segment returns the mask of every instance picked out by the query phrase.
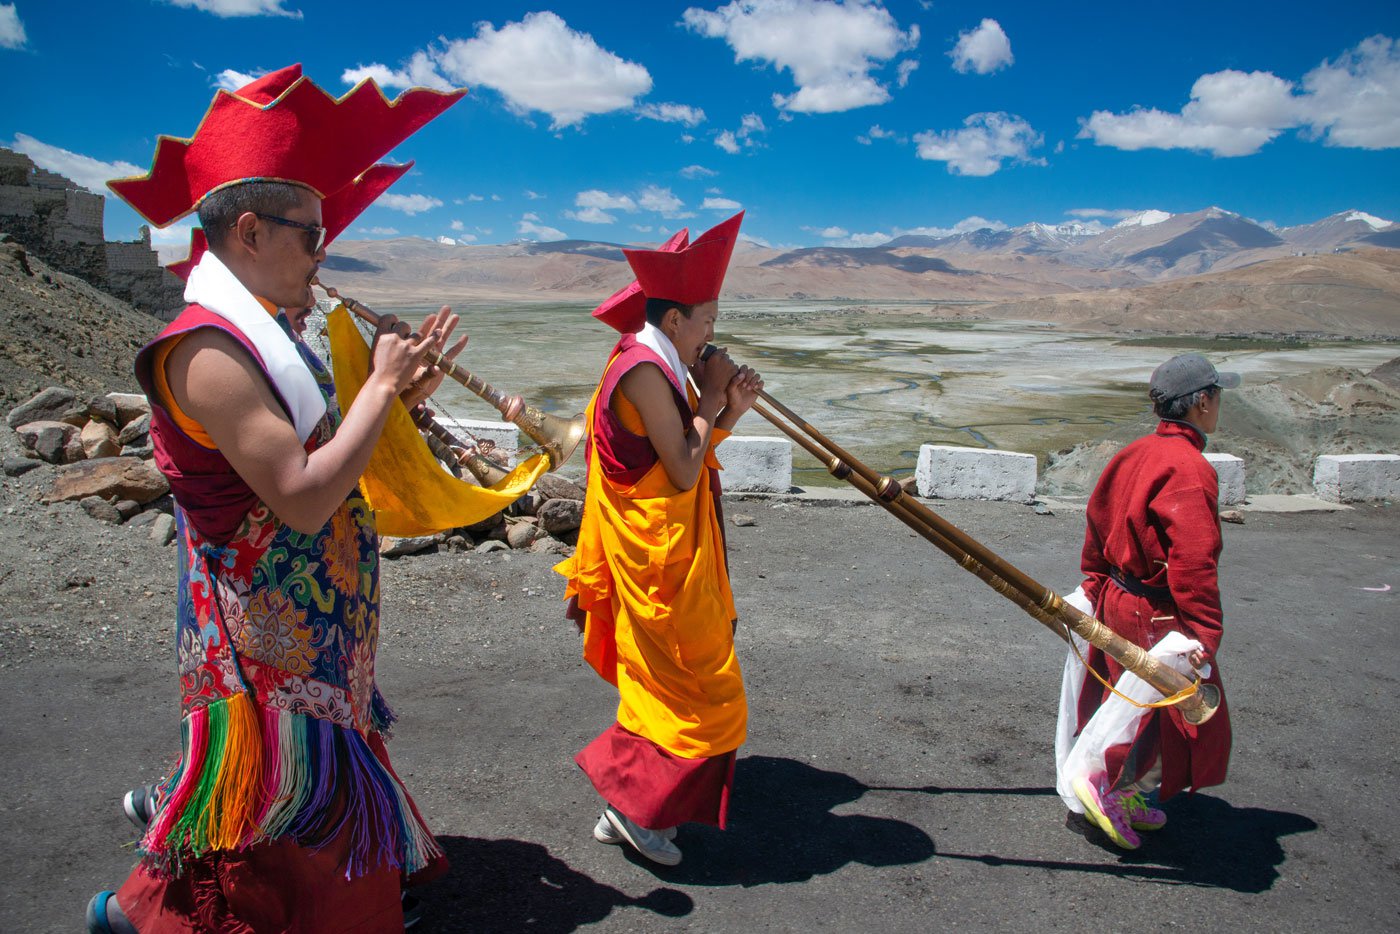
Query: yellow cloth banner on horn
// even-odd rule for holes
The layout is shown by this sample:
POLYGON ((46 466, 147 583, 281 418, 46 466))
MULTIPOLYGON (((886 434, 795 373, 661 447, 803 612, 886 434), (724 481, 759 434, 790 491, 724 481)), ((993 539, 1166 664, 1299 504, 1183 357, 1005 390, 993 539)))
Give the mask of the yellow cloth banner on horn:
MULTIPOLYGON (((531 457, 493 487, 482 487, 453 477, 437 462, 402 403, 395 401, 361 481, 361 489, 375 512, 379 533, 399 537, 430 534, 478 522, 503 509, 525 494, 548 468, 548 459, 542 454, 531 457)), ((341 304, 326 319, 337 396, 342 412, 347 411, 368 377, 371 349, 341 304)))

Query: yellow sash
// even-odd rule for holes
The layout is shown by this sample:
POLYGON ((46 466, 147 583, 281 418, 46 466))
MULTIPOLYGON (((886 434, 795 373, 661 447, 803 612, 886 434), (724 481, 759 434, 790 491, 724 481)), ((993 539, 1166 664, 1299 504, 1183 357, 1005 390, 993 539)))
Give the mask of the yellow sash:
MULTIPOLYGON (((437 462, 402 403, 395 400, 361 482, 361 489, 374 510, 379 533, 399 537, 429 534, 478 522, 505 508, 526 493, 548 468, 547 458, 541 454, 530 458, 489 489, 455 478, 437 462)), ((347 411, 367 379, 371 350, 343 306, 338 306, 326 319, 337 395, 342 411, 347 411)))

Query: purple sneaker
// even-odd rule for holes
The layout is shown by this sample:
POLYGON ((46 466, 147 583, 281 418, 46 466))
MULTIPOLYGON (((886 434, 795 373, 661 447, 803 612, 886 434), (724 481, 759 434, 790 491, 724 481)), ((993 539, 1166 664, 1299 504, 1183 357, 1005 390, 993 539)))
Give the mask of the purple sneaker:
POLYGON ((1122 800, 1122 805, 1132 828, 1136 830, 1154 831, 1162 828, 1167 823, 1167 816, 1163 811, 1148 804, 1142 792, 1138 791, 1126 796, 1122 800))
POLYGON ((1108 836, 1113 843, 1123 849, 1134 850, 1140 847, 1141 839, 1135 831, 1123 806, 1125 797, 1122 792, 1101 793, 1097 782, 1081 777, 1075 779, 1072 784, 1073 791, 1085 808, 1086 816, 1108 836))

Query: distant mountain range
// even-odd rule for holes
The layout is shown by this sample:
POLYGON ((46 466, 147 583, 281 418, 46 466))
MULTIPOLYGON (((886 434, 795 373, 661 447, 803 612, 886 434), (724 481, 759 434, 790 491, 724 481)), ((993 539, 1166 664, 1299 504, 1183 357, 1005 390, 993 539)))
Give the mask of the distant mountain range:
MULTIPOLYGON (((774 249, 743 240, 735 252, 723 295, 728 299, 1014 303, 1021 312, 1031 312, 1033 300, 1112 291, 1117 294, 1206 275, 1225 275, 1198 295, 1230 295, 1233 272, 1246 291, 1265 288, 1258 275, 1244 272, 1264 268, 1287 281, 1290 269, 1319 269, 1302 261, 1326 255, 1400 249, 1400 225, 1354 209, 1295 227, 1271 228, 1216 206, 1184 214, 1145 210, 1107 227, 1097 221, 1052 225, 1035 223, 999 230, 985 228, 942 237, 904 235, 878 246, 774 249)), ((515 301, 597 302, 632 280, 620 243, 593 240, 527 241, 498 245, 462 245, 407 238, 370 241, 336 241, 323 277, 348 293, 390 305, 424 305, 442 302, 515 301)), ((1400 286, 1394 262, 1324 263, 1323 279, 1345 286, 1350 275, 1369 276, 1366 320, 1357 333, 1400 333, 1400 286), (1382 326, 1390 306, 1395 308, 1395 326, 1382 326)), ((1259 310, 1265 303, 1287 302, 1287 292, 1276 289, 1239 300, 1239 307, 1259 310)), ((1308 301, 1324 305, 1320 320, 1328 321, 1327 304, 1362 293, 1314 289, 1308 301)), ((1052 320, 1072 304, 1057 300, 1036 306, 1052 320)), ((1156 293, 1154 302, 1184 293, 1174 289, 1156 293)), ((1265 323, 1253 331, 1280 330, 1265 323)))

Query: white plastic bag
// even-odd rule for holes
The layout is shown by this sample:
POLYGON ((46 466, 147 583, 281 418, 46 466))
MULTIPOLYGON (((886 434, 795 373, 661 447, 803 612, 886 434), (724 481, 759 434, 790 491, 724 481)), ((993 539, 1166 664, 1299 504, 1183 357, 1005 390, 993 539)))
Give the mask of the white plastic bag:
MULTIPOLYGON (((1084 809, 1071 788, 1075 777, 1096 775, 1105 771, 1105 753, 1112 746, 1129 741, 1136 735, 1140 721, 1150 710, 1135 706, 1113 695, 1098 709, 1077 738, 1074 733, 1077 722, 1080 693, 1084 687, 1087 670, 1074 651, 1069 650, 1065 663, 1056 736, 1057 791, 1069 809, 1082 814, 1084 809)), ((1148 651, 1151 656, 1189 677, 1195 676, 1189 661, 1190 653, 1203 647, 1200 643, 1178 632, 1171 632, 1148 651)), ((1114 688, 1139 703, 1148 703, 1162 698, 1158 691, 1130 672, 1125 672, 1114 688)), ((1092 615, 1092 609, 1080 587, 1064 599, 1081 611, 1092 615)), ((1082 656, 1088 653, 1089 645, 1071 631, 1070 635, 1082 656)), ((1201 675, 1208 678, 1210 669, 1207 665, 1201 675)))

